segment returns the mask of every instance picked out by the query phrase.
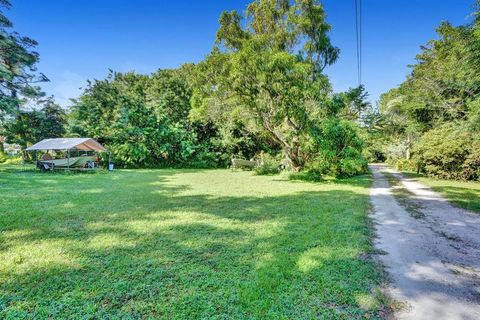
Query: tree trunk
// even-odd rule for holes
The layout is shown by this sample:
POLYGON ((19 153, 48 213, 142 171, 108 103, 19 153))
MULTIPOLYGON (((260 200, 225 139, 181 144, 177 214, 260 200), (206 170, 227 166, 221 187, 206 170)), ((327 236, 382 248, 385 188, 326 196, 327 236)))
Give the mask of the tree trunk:
POLYGON ((300 171, 303 167, 303 162, 300 156, 300 145, 298 137, 296 137, 289 143, 282 134, 274 130, 265 119, 267 118, 265 116, 262 124, 264 129, 270 134, 274 141, 280 144, 286 156, 292 165, 292 169, 296 172, 300 171))
POLYGON ((410 134, 407 134, 407 141, 406 158, 408 160, 410 160, 411 156, 411 139, 410 134))
POLYGON ((303 162, 301 158, 298 153, 298 149, 290 147, 283 147, 284 151, 287 157, 291 163, 293 171, 295 172, 299 172, 303 167, 303 162))

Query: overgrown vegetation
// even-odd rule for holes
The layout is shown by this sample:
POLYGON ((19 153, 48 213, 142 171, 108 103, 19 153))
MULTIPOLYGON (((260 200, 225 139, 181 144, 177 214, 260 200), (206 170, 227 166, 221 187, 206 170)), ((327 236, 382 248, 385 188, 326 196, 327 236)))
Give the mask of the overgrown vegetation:
POLYGON ((384 158, 401 169, 408 169, 443 178, 465 180, 480 180, 480 39, 480 20, 479 16, 480 2, 476 1, 474 21, 466 25, 456 27, 445 21, 437 29, 439 38, 428 42, 417 56, 417 61, 406 81, 399 86, 382 95, 379 104, 381 114, 371 115, 368 123, 369 133, 369 157, 380 159, 384 158))
MULTIPOLYGON (((294 171, 307 170, 335 176, 350 176, 365 172, 366 168, 362 152, 364 144, 358 132, 360 119, 369 106, 366 100, 367 94, 362 86, 343 93, 334 94, 324 69, 337 61, 340 50, 331 44, 328 34, 331 28, 325 20, 325 13, 321 4, 316 0, 257 0, 248 5, 245 18, 234 11, 221 14, 216 44, 209 55, 197 65, 186 64, 175 70, 160 70, 149 75, 110 72, 106 79, 90 81, 67 115, 50 101, 46 107, 42 107, 41 92, 17 88, 14 84, 30 84, 28 80, 5 77, 5 89, 2 99, 15 107, 2 108, 1 126, 7 141, 25 146, 47 137, 70 136, 86 136, 96 138, 111 151, 117 165, 130 167, 226 167, 232 157, 253 158, 267 153, 284 164, 280 167, 294 171)), ((36 43, 30 40, 27 45, 13 33, 6 32, 11 25, 6 18, 2 31, 17 46, 24 48, 19 52, 30 57, 29 63, 15 65, 18 70, 34 71, 39 55, 30 50, 36 43)), ((258 171, 273 173, 279 171, 264 164, 258 171)), ((33 76, 25 72, 22 76, 33 81, 33 76)), ((2 7, 10 7, 6 0, 2 7)))

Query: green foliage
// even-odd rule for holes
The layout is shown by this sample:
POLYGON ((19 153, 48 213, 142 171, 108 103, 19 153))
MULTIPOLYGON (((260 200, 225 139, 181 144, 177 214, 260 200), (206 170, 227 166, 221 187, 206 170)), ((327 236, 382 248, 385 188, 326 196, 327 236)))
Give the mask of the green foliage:
POLYGON ((257 175, 272 175, 277 174, 280 172, 280 168, 281 162, 277 159, 269 154, 265 153, 262 152, 259 159, 259 164, 254 170, 257 175))
POLYGON ((313 161, 307 167, 308 170, 317 172, 320 174, 326 174, 336 176, 351 176, 363 173, 367 171, 367 162, 362 154, 364 142, 359 136, 357 128, 349 121, 331 118, 321 123, 321 124, 315 131, 309 148, 313 149, 318 151, 313 161))
POLYGON ((476 132, 472 131, 462 123, 449 123, 437 128, 431 130, 424 134, 420 140, 416 145, 414 150, 415 154, 414 158, 418 161, 421 170, 429 175, 447 179, 478 180, 480 177, 480 135, 476 132))
POLYGON ((66 118, 66 112, 61 107, 50 100, 40 102, 44 106, 40 109, 18 111, 15 117, 11 118, 4 123, 3 133, 10 143, 17 143, 24 147, 31 145, 43 139, 50 138, 55 138, 64 136, 65 132, 66 118))
POLYGON ((397 89, 392 90, 389 97, 384 96, 382 105, 385 112, 390 108, 396 108, 395 112, 408 118, 408 126, 416 126, 418 130, 425 131, 431 129, 436 123, 457 120, 463 120, 467 119, 468 109, 467 104, 471 101, 477 99, 480 92, 480 77, 478 73, 478 60, 473 63, 476 58, 468 47, 476 40, 473 26, 463 26, 455 27, 444 21, 437 30, 440 39, 429 41, 426 46, 422 47, 422 52, 416 56, 418 63, 413 66, 412 75, 397 89))
POLYGON ((421 164, 416 160, 412 159, 407 160, 402 158, 403 159, 398 159, 397 161, 393 163, 395 165, 396 169, 400 171, 404 171, 415 172, 420 170, 420 168, 421 164))
POLYGON ((300 172, 292 172, 288 175, 288 179, 291 180, 295 181, 296 180, 300 181, 315 182, 320 182, 324 180, 323 175, 317 170, 313 170, 307 169, 300 172))
POLYGON ((34 50, 38 43, 33 39, 20 35, 12 30, 13 25, 9 19, 4 14, 4 9, 8 9, 12 6, 8 0, 0 1, 0 121, 6 117, 14 115, 20 110, 20 106, 27 99, 39 97, 43 94, 36 83, 49 80, 43 74, 37 73, 36 65, 39 60, 39 55, 34 50))
MULTIPOLYGON (((38 43, 33 39, 23 36, 12 30, 13 26, 12 22, 5 16, 4 11, 10 9, 11 5, 9 0, 2 0, 0 3, 0 135, 5 135, 7 123, 17 128, 22 127, 29 129, 29 126, 41 120, 32 119, 40 115, 34 114, 21 109, 28 102, 35 101, 44 95, 37 83, 48 81, 45 75, 37 72, 36 64, 39 62, 39 54, 34 50, 38 43), (23 119, 27 122, 22 124, 23 119), (12 124, 13 120, 17 124, 12 124)), ((22 137, 22 132, 11 132, 11 135, 20 135, 19 141, 25 146, 27 136, 33 133, 29 133, 22 137)), ((3 150, 3 138, 0 142, 0 151, 3 150)), ((46 130, 37 128, 31 130, 46 130)))
POLYGON ((405 82, 383 95, 380 100, 379 107, 386 121, 383 131, 388 138, 383 141, 390 146, 386 149, 389 162, 401 168, 410 169, 418 167, 430 175, 453 179, 478 179, 477 149, 478 145, 475 137, 480 135, 480 45, 480 39, 478 13, 474 13, 474 23, 456 27, 445 21, 437 29, 438 39, 429 41, 417 56, 417 63, 412 66, 412 72, 405 82))
MULTIPOLYGON (((245 20, 236 12, 224 12, 220 19, 220 28, 217 34, 217 45, 212 52, 196 69, 192 78, 193 89, 191 118, 201 121, 212 121, 222 127, 221 131, 230 132, 233 124, 240 123, 250 132, 259 137, 266 137, 270 142, 270 149, 281 149, 295 171, 308 167, 313 159, 318 156, 318 151, 311 147, 312 133, 317 125, 329 117, 357 120, 369 105, 365 102, 366 94, 363 87, 356 88, 342 94, 334 95, 327 77, 322 73, 325 67, 335 62, 339 53, 338 48, 333 47, 328 36, 331 27, 326 23, 323 7, 318 1, 310 0, 285 1, 259 0, 248 5, 245 20)), ((340 163, 341 173, 353 174, 355 170, 350 158, 340 163)), ((338 156, 356 158, 347 151, 338 156)))
POLYGON ((10 156, 3 153, 0 153, 0 163, 6 165, 12 165, 17 166, 21 164, 22 162, 22 158, 19 156, 10 156))
MULTIPOLYGON (((69 134, 77 136, 90 136, 104 144, 111 150, 117 164, 132 167, 160 167, 195 166, 210 167, 226 165, 233 156, 251 158, 263 152, 275 157, 284 156, 294 171, 312 166, 322 155, 329 164, 325 172, 351 176, 360 170, 362 144, 353 142, 359 139, 355 130, 339 130, 335 137, 325 133, 322 138, 314 136, 315 129, 330 118, 359 121, 369 106, 365 101, 367 94, 362 86, 340 94, 333 94, 328 78, 323 72, 324 68, 337 60, 340 51, 331 44, 328 34, 330 27, 326 22, 323 6, 317 0, 257 0, 248 5, 245 18, 234 11, 222 13, 215 46, 205 60, 196 65, 185 65, 175 70, 161 70, 149 76, 130 73, 110 73, 107 79, 91 82, 71 111, 68 122, 69 134), (347 145, 341 152, 333 151, 333 141, 328 148, 328 139, 344 140, 347 145), (311 141, 316 139, 325 148, 321 151, 312 147, 311 141)), ((269 173, 277 172, 278 168, 270 160, 258 172, 269 173)), ((343 121, 342 128, 348 126, 343 121)))
POLYGON ((396 162, 401 160, 404 159, 406 160, 406 154, 409 147, 409 145, 406 140, 400 139, 399 140, 393 141, 386 147, 385 152, 387 159, 387 163, 395 165, 396 162))
POLYGON ((216 166, 219 160, 215 148, 209 144, 209 139, 216 136, 216 130, 206 125, 195 125, 189 122, 187 116, 189 111, 191 91, 186 79, 188 66, 175 70, 161 70, 149 77, 132 73, 110 73, 107 79, 90 83, 83 94, 72 108, 69 124, 69 130, 72 135, 76 135, 93 137, 106 145, 112 153, 117 164, 132 167, 216 166))

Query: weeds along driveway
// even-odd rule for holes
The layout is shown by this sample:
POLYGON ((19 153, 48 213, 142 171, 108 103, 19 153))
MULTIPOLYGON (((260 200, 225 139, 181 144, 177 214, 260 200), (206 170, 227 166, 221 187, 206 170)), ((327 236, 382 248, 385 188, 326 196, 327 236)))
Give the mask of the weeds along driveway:
POLYGON ((385 267, 391 281, 388 292, 394 299, 406 303, 397 314, 398 319, 480 319, 480 216, 453 206, 431 189, 411 179, 407 179, 397 172, 382 165, 372 165, 373 181, 371 192, 371 200, 373 208, 373 218, 376 223, 376 246, 382 253, 379 258, 385 267))

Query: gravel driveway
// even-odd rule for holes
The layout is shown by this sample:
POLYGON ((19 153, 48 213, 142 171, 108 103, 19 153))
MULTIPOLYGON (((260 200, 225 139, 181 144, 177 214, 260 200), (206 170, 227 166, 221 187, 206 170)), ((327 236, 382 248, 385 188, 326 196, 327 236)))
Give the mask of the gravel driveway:
POLYGON ((371 165, 374 180, 371 191, 372 216, 376 224, 376 246, 380 253, 379 257, 391 281, 387 292, 396 300, 406 304, 396 315, 397 319, 450 319, 480 319, 480 215, 455 207, 431 189, 413 179, 405 178, 399 173, 383 165, 371 165))

